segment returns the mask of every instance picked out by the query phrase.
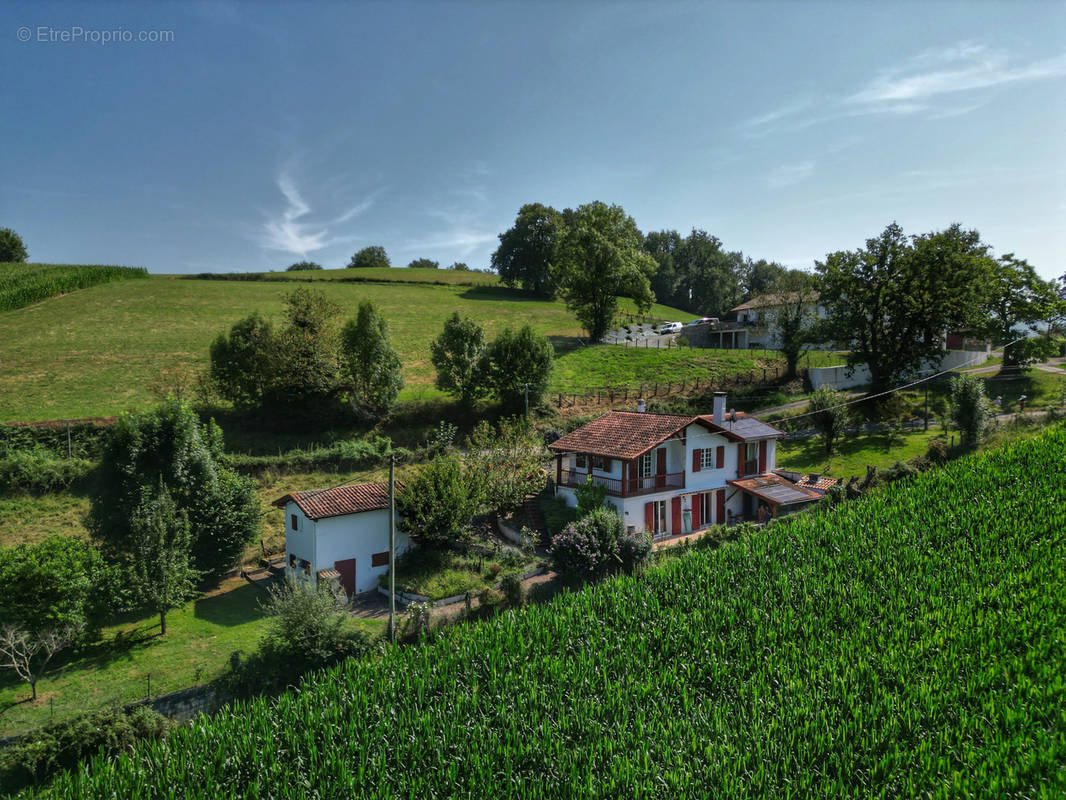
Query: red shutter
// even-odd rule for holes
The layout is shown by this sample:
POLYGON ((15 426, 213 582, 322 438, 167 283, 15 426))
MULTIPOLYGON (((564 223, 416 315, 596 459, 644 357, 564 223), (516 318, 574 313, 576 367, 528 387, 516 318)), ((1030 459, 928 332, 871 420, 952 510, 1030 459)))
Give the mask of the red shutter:
POLYGON ((725 449, 724 445, 721 445, 716 448, 716 467, 720 469, 724 468, 725 454, 725 449))
POLYGON ((699 529, 701 526, 701 508, 702 494, 696 494, 692 496, 692 527, 694 531, 699 529))
POLYGON ((681 498, 676 496, 672 500, 672 506, 671 533, 676 535, 682 532, 682 521, 681 498))
POLYGON ((701 468, 702 453, 702 449, 694 449, 693 453, 692 472, 699 472, 701 468))
POLYGON ((726 511, 725 507, 726 497, 724 488, 717 491, 717 524, 725 524, 726 511))
POLYGON ((759 453, 759 469, 760 473, 766 473, 767 457, 767 441, 764 440, 760 442, 759 453))
POLYGON ((737 471, 738 477, 745 475, 745 460, 746 452, 745 443, 742 442, 738 444, 738 460, 737 471))
POLYGON ((645 504, 645 516, 646 530, 649 532, 654 532, 654 503, 649 502, 645 504))

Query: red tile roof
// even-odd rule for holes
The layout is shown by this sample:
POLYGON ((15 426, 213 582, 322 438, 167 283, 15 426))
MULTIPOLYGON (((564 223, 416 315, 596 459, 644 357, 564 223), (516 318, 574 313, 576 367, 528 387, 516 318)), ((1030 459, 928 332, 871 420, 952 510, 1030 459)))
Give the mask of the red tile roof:
POLYGON ((558 452, 577 452, 630 461, 679 432, 697 419, 692 416, 616 411, 611 411, 552 443, 549 448, 558 452))
POLYGON ((389 508, 388 486, 384 483, 363 483, 309 491, 292 492, 274 501, 273 506, 283 506, 293 501, 307 517, 314 520, 389 508))

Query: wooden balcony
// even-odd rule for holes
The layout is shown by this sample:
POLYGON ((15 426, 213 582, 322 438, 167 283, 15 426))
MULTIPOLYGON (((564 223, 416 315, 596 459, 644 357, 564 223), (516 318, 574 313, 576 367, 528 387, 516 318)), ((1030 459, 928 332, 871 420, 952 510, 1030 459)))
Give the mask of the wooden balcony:
MULTIPOLYGON (((663 473, 650 476, 627 479, 614 478, 592 474, 592 483, 607 487, 607 493, 612 496, 625 497, 636 496, 677 489, 685 487, 685 473, 663 473)), ((563 470, 559 474, 558 485, 573 488, 583 486, 588 479, 588 472, 563 470)))

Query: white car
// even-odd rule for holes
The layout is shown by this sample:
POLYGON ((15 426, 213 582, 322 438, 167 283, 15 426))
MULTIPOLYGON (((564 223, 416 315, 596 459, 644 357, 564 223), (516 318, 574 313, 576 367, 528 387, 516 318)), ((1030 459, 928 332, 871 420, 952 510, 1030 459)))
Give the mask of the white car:
POLYGON ((667 334, 679 332, 683 329, 683 323, 676 321, 671 322, 667 322, 661 325, 659 330, 661 334, 667 334))

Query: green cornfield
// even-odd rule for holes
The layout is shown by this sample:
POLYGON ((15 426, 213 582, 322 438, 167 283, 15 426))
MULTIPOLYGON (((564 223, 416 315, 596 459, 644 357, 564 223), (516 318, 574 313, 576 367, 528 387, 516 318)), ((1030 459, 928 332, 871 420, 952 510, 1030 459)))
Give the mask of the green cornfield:
POLYGON ((117 280, 148 277, 147 269, 141 268, 87 265, 15 264, 0 264, 0 311, 17 309, 57 295, 92 286, 117 280))
POLYGON ((619 578, 483 623, 457 627, 435 642, 389 651, 377 659, 349 662, 274 700, 260 700, 199 721, 114 761, 100 759, 57 781, 47 796, 70 798, 667 798, 885 798, 918 797, 1061 798, 1066 793, 1066 430, 1061 425, 1046 434, 894 484, 875 496, 777 524, 716 550, 695 548, 634 577, 619 578))

